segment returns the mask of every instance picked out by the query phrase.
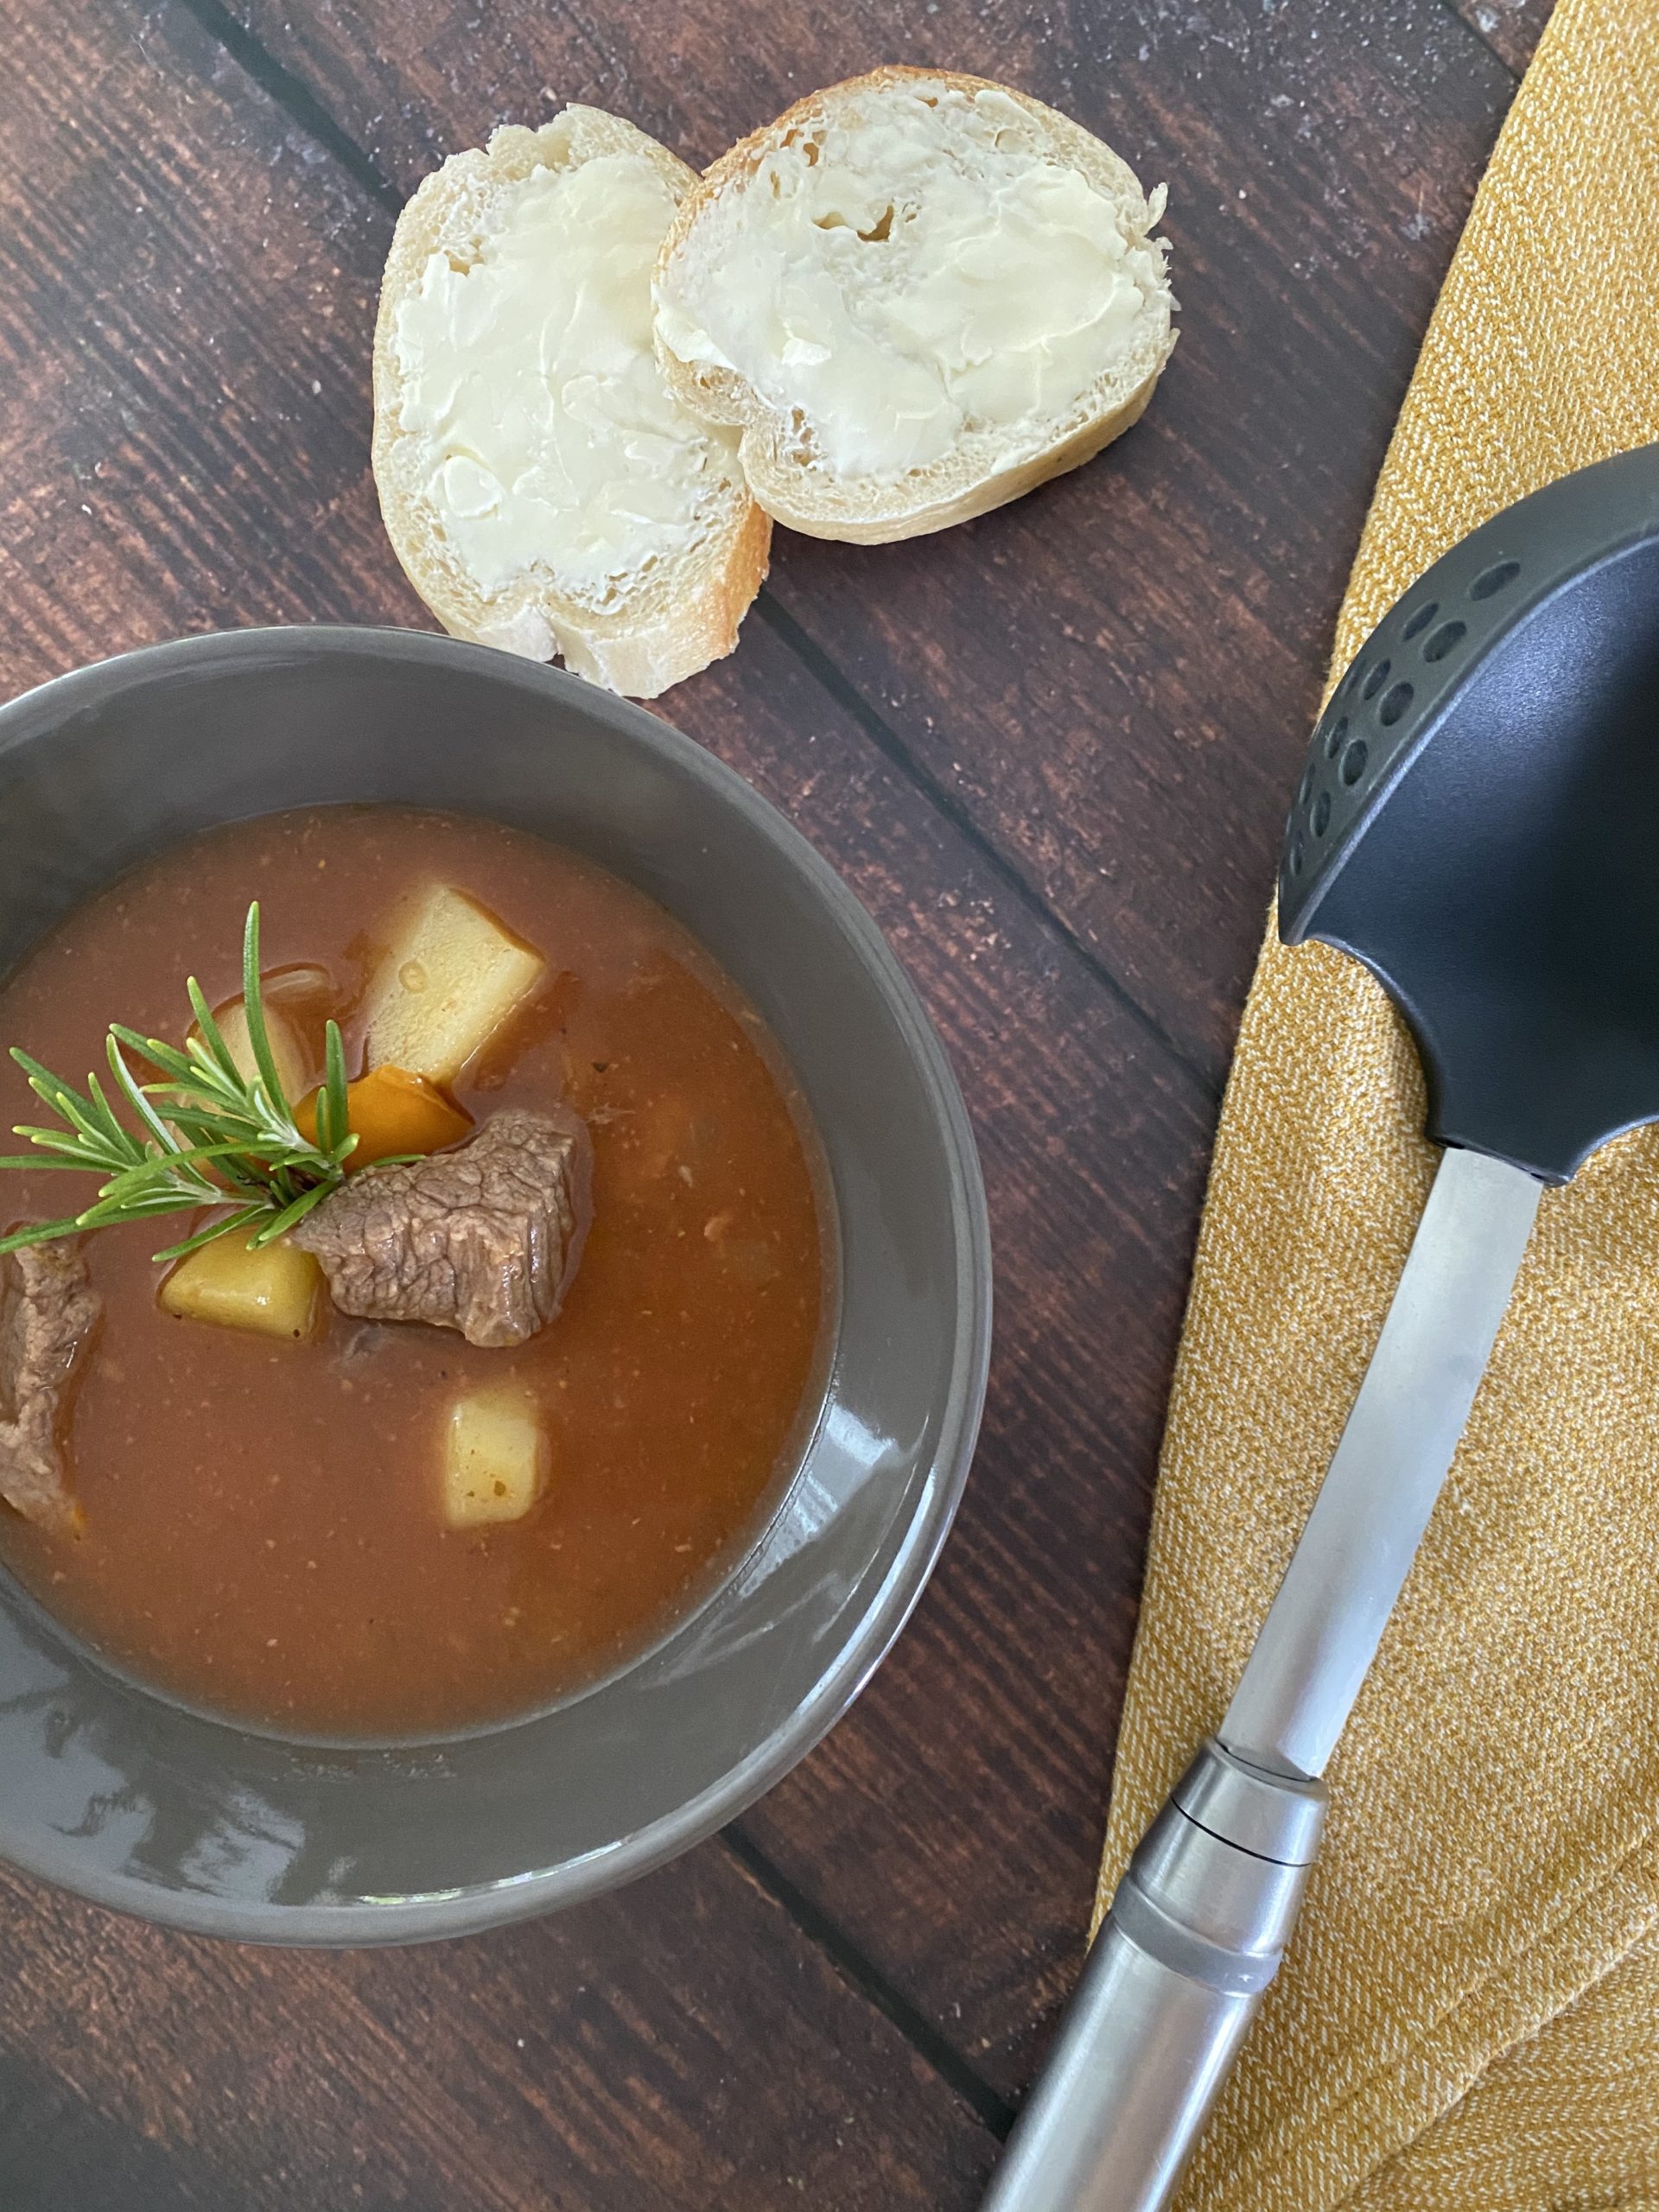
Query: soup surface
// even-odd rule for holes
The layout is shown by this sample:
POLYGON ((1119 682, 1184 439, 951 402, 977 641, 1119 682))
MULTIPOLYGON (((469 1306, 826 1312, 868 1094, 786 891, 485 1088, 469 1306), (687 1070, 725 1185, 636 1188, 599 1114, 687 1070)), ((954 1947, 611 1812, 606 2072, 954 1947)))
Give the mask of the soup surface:
MULTIPOLYGON (((608 1671, 646 1646, 704 1593, 756 1528, 798 1454, 817 1403, 827 1311, 816 1149, 776 1046, 735 988, 665 912, 593 865, 524 834, 469 819, 378 808, 299 811, 213 832, 140 868, 67 919, 0 988, 0 1046, 18 1045, 74 1084, 102 1061, 108 1020, 177 1039, 193 971, 214 1005, 238 991, 240 933, 250 899, 262 903, 264 968, 324 966, 354 1075, 363 1047, 351 1015, 384 953, 387 919, 414 885, 456 885, 547 957, 546 984, 451 1086, 479 1125, 504 1107, 577 1109, 594 1142, 593 1225, 562 1313, 514 1349, 478 1349, 448 1330, 329 1315, 318 1341, 295 1344, 168 1314, 151 1255, 188 1231, 188 1218, 116 1226, 83 1240, 105 1318, 72 1396, 66 1439, 83 1533, 49 1534, 0 1504, 0 1557, 48 1608, 123 1669, 200 1707, 304 1736, 377 1738, 436 1733, 533 1710, 608 1671), (549 1438, 545 1491, 525 1518, 467 1529, 446 1526, 438 1499, 444 1425, 458 1390, 507 1383, 532 1399, 549 1438)), ((0 1173, 0 1226, 64 1213, 67 1176, 0 1173)), ((9 1062, 0 1085, 4 1124, 43 1118, 9 1062)))

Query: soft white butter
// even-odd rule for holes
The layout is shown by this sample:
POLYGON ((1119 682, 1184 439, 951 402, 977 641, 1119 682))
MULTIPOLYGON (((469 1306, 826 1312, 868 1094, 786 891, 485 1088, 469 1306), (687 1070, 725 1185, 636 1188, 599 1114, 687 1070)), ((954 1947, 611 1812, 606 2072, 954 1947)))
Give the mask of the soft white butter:
POLYGON ((1003 92, 888 92, 855 118, 813 132, 811 159, 802 142, 768 153, 742 189, 729 189, 700 226, 706 242, 695 265, 680 255, 659 287, 657 327, 662 344, 684 361, 734 368, 773 409, 803 415, 818 461, 837 475, 892 480, 940 460, 964 431, 1033 429, 1033 448, 1131 344, 1150 298, 1162 290, 1159 251, 1123 234, 1113 202, 1080 175, 1046 158, 1033 120, 1003 92))
POLYGON ((497 595, 539 564, 553 571, 560 589, 599 607, 648 563, 683 552, 703 530, 708 505, 730 467, 729 444, 691 417, 669 393, 652 356, 651 273, 676 207, 671 192, 648 161, 619 153, 564 171, 543 167, 503 190, 487 230, 466 257, 435 251, 395 318, 394 340, 402 388, 401 430, 420 443, 414 471, 452 549, 485 596, 497 595))

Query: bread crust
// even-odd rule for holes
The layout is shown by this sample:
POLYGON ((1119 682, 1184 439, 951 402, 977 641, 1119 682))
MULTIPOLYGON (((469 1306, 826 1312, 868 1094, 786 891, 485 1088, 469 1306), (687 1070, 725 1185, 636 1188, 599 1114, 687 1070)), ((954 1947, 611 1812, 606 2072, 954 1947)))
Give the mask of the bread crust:
POLYGON ((423 181, 398 218, 383 277, 373 348, 373 472, 388 537, 412 587, 442 626, 455 636, 547 658, 558 651, 570 667, 613 690, 638 697, 652 697, 734 649, 741 621, 766 574, 772 524, 734 474, 733 490, 706 537, 688 553, 668 558, 625 588, 608 607, 591 607, 560 590, 549 572, 539 569, 492 600, 481 594, 444 540, 440 520, 402 462, 406 450, 394 331, 398 307, 420 281, 428 261, 465 222, 469 203, 544 166, 571 169, 607 153, 644 156, 679 200, 696 181, 695 172, 647 135, 602 111, 572 105, 537 130, 512 126, 494 132, 487 147, 452 156, 423 181))
MULTIPOLYGON (((658 339, 656 350, 666 379, 681 403, 711 423, 741 431, 741 463, 755 498, 775 520, 804 534, 845 542, 877 544, 933 532, 981 515, 1084 463, 1140 419, 1175 342, 1166 318, 1162 340, 1135 384, 1037 453, 951 485, 946 464, 889 483, 861 479, 844 494, 836 492, 836 480, 791 460, 782 449, 790 429, 739 372, 685 362, 658 339)), ((728 191, 742 188, 757 173, 764 158, 792 135, 826 122, 849 97, 925 82, 967 95, 993 90, 1013 100, 1033 120, 1058 156, 1107 194, 1141 234, 1149 238, 1162 212, 1161 188, 1147 198, 1127 162, 1082 126, 1014 87, 966 73, 893 64, 823 89, 803 99, 715 161, 683 199, 658 258, 658 286, 702 220, 728 191)))

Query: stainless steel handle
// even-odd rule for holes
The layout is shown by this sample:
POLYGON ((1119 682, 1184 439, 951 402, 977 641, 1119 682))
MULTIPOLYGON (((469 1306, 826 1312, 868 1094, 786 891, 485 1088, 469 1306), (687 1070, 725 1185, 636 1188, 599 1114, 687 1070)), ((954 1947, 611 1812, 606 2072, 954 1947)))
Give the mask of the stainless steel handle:
POLYGON ((1097 1936, 1044 2073, 1014 2133, 985 2203, 985 2212, 1156 2212, 1173 2186, 1277 1966, 1294 1920, 1323 1820, 1325 1793, 1319 1782, 1258 1770, 1213 1742, 1205 1745, 1135 1853, 1097 1936))
POLYGON ((1543 1186, 1525 1171, 1485 1155, 1452 1148, 1443 1156, 1375 1351, 1317 1497, 1218 1733, 1243 1753, 1314 1775, 1325 1770, 1412 1565, 1483 1378, 1536 1216, 1543 1186))
POLYGON ((1169 2195, 1272 1975, 1295 1916, 1323 1810, 1321 1773, 1350 1712, 1410 1566, 1476 1395, 1533 1225, 1541 1186, 1521 1168, 1465 1151, 1446 1153, 1377 1346, 1319 1496, 1222 1726, 1222 1740, 1205 1746, 1134 1855, 1052 2050, 986 2200, 985 2212, 1157 2212, 1169 2195))
POLYGON ((985 2212, 1154 2212, 1172 2190, 1261 1999, 1255 1994, 1227 1995, 1185 1978, 1137 1947, 1109 1916, 1098 1933, 1052 2059, 1019 2123, 985 2202, 985 2212))

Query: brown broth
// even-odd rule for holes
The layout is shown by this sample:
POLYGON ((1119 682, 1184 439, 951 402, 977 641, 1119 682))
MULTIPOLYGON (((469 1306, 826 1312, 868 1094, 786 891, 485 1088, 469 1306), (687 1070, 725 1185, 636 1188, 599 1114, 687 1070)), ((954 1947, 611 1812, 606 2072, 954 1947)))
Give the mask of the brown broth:
MULTIPOLYGON (((236 992, 241 926, 250 897, 262 900, 264 964, 323 963, 349 1008, 378 953, 373 932, 412 885, 436 879, 461 885, 549 957, 550 986, 456 1089, 473 1116, 567 1097, 590 1120, 595 1147, 594 1226, 563 1313, 518 1351, 476 1350, 448 1331, 359 1323, 334 1312, 320 1344, 289 1344, 165 1315, 150 1255, 188 1229, 188 1217, 99 1232, 84 1245, 105 1317, 74 1396, 69 1443, 85 1535, 51 1538, 0 1505, 0 1558, 46 1606, 118 1667, 202 1708, 303 1735, 396 1738, 487 1723, 552 1702, 644 1649, 702 1596, 758 1526, 815 1405, 827 1307, 814 1148, 774 1045, 734 987, 664 911, 594 866, 527 835, 472 820, 385 808, 297 811, 213 832, 142 868, 65 921, 0 988, 0 1045, 19 1044, 72 1080, 101 1063, 107 1020, 178 1036, 192 969, 215 1004, 236 992), (548 1492, 524 1521, 459 1533, 441 1523, 438 1454, 445 1409, 461 1386, 512 1380, 534 1392, 553 1440, 548 1492)), ((61 1212, 68 1177, 0 1174, 0 1223, 61 1212)), ((0 1083, 3 1122, 37 1118, 14 1069, 0 1083)))

